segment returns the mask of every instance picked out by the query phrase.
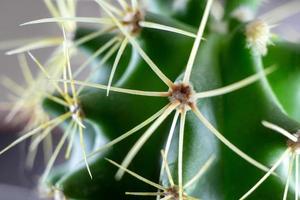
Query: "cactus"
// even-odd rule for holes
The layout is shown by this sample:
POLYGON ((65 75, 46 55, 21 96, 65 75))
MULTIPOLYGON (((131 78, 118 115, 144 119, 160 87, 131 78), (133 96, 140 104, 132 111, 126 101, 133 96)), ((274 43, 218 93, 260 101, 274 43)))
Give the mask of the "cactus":
MULTIPOLYGON (((20 96, 7 116, 8 120, 18 120, 30 115, 30 119, 23 131, 21 137, 1 151, 0 155, 16 145, 30 138, 32 142, 28 154, 28 162, 31 167, 38 145, 45 140, 46 168, 38 184, 41 194, 51 198, 80 200, 103 199, 123 199, 127 198, 172 200, 217 199, 299 199, 299 132, 300 128, 298 108, 299 44, 287 41, 272 33, 273 26, 299 11, 300 1, 292 1, 260 16, 256 14, 262 2, 255 0, 227 0, 222 4, 216 0, 160 0, 138 1, 117 0, 113 2, 106 0, 96 0, 92 3, 101 9, 101 17, 77 17, 76 8, 83 5, 74 0, 62 0, 58 1, 44 0, 52 16, 24 23, 23 26, 56 22, 61 30, 61 37, 41 39, 9 51, 8 54, 20 54, 20 63, 29 88, 24 90, 15 85, 14 90, 20 96), (57 46, 46 63, 42 63, 32 52, 39 49, 57 46), (58 144, 51 148, 51 133, 56 126, 63 130, 58 144), (32 76, 25 58, 30 58, 39 70, 37 77, 32 76), (71 61, 81 53, 85 54, 87 58, 79 67, 71 61), (54 166, 57 156, 65 151, 65 160, 62 165, 54 166), (96 24, 92 27, 81 26, 86 24, 96 24)), ((14 85, 8 78, 5 82, 8 87, 14 85)))

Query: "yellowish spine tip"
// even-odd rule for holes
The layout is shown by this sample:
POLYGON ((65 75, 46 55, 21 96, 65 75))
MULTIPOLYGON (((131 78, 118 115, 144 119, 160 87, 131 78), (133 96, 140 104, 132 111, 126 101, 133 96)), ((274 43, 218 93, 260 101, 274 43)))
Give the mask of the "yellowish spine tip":
POLYGON ((266 55, 268 50, 267 47, 270 43, 271 45, 271 37, 272 35, 270 30, 271 28, 267 23, 261 20, 257 20, 250 22, 246 27, 246 34, 245 32, 247 39, 247 47, 251 49, 259 55, 265 56, 266 55))

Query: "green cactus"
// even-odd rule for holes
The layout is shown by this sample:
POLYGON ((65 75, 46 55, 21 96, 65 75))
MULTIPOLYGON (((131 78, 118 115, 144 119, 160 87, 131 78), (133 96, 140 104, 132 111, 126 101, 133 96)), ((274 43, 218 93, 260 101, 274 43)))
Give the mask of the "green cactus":
POLYGON ((192 200, 197 199, 213 200, 230 199, 299 199, 299 137, 300 123, 298 86, 300 61, 300 44, 289 42, 271 32, 273 25, 295 13, 298 9, 288 10, 300 6, 299 1, 290 2, 274 11, 287 14, 277 16, 272 11, 256 17, 261 1, 245 0, 227 0, 222 4, 216 0, 163 0, 133 1, 119 0, 114 3, 107 0, 95 0, 94 4, 102 10, 101 17, 77 17, 76 8, 83 5, 74 0, 44 1, 53 16, 23 24, 57 23, 62 31, 61 37, 43 39, 12 50, 7 54, 20 54, 25 78, 30 77, 28 89, 23 91, 8 117, 13 120, 18 113, 36 111, 24 130, 24 135, 1 151, 0 155, 26 139, 31 138, 32 142, 29 154, 29 161, 32 165, 36 148, 41 142, 50 136, 53 129, 58 126, 64 131, 60 140, 52 152, 48 147, 47 167, 39 182, 40 192, 51 198, 80 200, 109 199, 130 199, 192 200), (30 51, 58 45, 46 64, 41 63, 30 51), (26 63, 25 51, 41 72, 33 79, 26 63), (80 66, 74 66, 71 59, 83 52, 87 58, 80 66), (58 155, 64 148, 66 161, 60 166, 53 166, 58 155), (80 26, 91 23, 97 25, 93 27, 80 26))

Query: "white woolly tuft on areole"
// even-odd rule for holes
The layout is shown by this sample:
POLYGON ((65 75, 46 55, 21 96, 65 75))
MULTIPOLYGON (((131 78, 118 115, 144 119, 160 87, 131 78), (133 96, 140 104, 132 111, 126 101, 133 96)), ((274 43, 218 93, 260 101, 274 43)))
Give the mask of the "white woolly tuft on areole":
POLYGON ((253 51, 259 55, 265 56, 266 55, 268 50, 267 47, 270 43, 271 45, 271 34, 270 27, 267 23, 262 20, 257 20, 250 22, 246 27, 246 32, 245 32, 247 39, 247 48, 251 48, 253 51))

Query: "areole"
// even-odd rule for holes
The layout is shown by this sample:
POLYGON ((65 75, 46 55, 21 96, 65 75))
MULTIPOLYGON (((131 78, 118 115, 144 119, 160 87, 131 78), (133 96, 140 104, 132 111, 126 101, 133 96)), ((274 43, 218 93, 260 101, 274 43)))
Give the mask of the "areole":
POLYGON ((300 139, 299 141, 300 134, 300 130, 299 130, 294 134, 293 134, 298 140, 296 142, 290 139, 288 139, 287 144, 287 146, 291 148, 291 150, 297 154, 300 154, 300 139))
POLYGON ((194 96, 195 92, 192 86, 192 85, 180 82, 181 83, 176 83, 170 88, 169 92, 170 94, 169 99, 171 103, 180 102, 179 110, 180 109, 191 109, 193 106, 195 102, 195 98, 194 96))
POLYGON ((127 31, 133 35, 136 35, 140 33, 142 28, 139 23, 144 20, 144 16, 141 10, 135 10, 131 8, 129 8, 125 13, 123 18, 121 21, 124 26, 127 30, 127 31))

